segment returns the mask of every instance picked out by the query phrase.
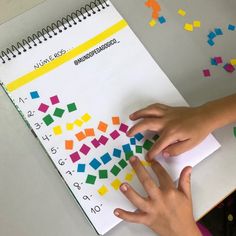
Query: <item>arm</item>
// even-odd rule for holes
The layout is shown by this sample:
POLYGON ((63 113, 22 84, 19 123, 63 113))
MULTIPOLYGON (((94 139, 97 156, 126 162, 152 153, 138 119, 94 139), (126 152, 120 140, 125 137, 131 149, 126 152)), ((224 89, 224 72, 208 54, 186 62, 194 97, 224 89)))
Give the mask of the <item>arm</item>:
POLYGON ((142 132, 147 130, 156 132, 160 134, 160 137, 147 154, 147 159, 151 160, 160 153, 165 157, 176 156, 192 148, 201 142, 214 130, 236 121, 236 94, 213 101, 207 103, 198 107, 172 107, 161 104, 153 104, 130 115, 130 119, 138 122, 129 130, 127 135, 131 137, 137 133, 142 132))

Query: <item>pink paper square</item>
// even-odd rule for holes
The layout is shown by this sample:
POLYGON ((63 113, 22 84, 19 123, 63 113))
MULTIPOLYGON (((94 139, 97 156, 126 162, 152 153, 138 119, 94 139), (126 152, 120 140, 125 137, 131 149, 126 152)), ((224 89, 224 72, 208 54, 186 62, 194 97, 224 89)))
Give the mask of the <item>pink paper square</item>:
POLYGON ((206 77, 210 77, 211 75, 210 70, 209 69, 205 69, 204 71, 203 69, 203 75, 206 77))
POLYGON ((91 148, 85 144, 83 144, 80 150, 80 152, 84 154, 85 155, 87 155, 89 152, 91 148))
POLYGON ((231 64, 227 63, 224 67, 225 70, 230 73, 234 72, 235 70, 234 66, 231 64))
POLYGON ((119 130, 122 132, 126 133, 127 132, 129 127, 127 125, 123 123, 121 123, 119 130))
POLYGON ((91 142, 94 147, 97 148, 100 146, 100 142, 96 139, 93 139, 91 142))
POLYGON ((102 135, 99 139, 98 141, 103 145, 106 145, 107 141, 108 143, 108 138, 102 135))
POLYGON ((223 63, 222 58, 223 57, 216 57, 214 58, 217 64, 219 64, 223 63))
POLYGON ((49 106, 43 103, 41 103, 38 109, 40 111, 44 113, 46 113, 49 107, 49 106))
POLYGON ((71 153, 70 157, 73 163, 74 163, 79 160, 80 160, 80 156, 78 152, 76 152, 72 154, 71 153))
POLYGON ((116 130, 111 133, 110 134, 110 135, 113 140, 117 139, 120 135, 118 131, 116 130))
POLYGON ((56 96, 54 96, 50 98, 52 105, 54 105, 60 103, 58 96, 54 95, 56 96))

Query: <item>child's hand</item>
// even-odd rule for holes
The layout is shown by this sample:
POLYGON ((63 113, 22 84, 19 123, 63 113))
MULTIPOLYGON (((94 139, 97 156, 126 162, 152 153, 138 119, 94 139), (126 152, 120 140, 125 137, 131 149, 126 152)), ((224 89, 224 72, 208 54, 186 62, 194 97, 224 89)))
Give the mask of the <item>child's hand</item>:
POLYGON ((180 154, 192 148, 204 140, 213 129, 210 120, 203 107, 190 108, 186 107, 172 107, 161 104, 154 104, 149 106, 130 115, 130 119, 134 121, 141 120, 136 124, 128 131, 127 135, 131 137, 140 132, 146 131, 148 130, 157 132, 160 136, 160 137, 153 146, 151 150, 147 154, 147 160, 151 161, 156 156, 160 153, 165 157, 175 156, 180 154))
POLYGON ((121 185, 120 189, 130 202, 139 209, 135 212, 130 212, 120 209, 116 209, 114 212, 115 215, 124 220, 130 222, 143 224, 147 226, 157 233, 162 236, 199 236, 201 235, 193 218, 190 182, 191 167, 187 167, 181 172, 178 189, 176 188, 171 178, 162 166, 156 162, 152 162, 152 168, 158 178, 161 186, 159 188, 143 166, 138 158, 132 157, 129 161, 136 172, 139 179, 148 195, 146 198, 140 196, 127 182, 121 185))

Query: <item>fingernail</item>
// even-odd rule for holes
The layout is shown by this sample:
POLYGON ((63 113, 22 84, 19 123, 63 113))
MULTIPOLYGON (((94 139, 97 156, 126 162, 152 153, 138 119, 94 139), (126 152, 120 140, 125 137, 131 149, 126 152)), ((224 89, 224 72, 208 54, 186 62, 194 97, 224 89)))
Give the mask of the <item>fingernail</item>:
POLYGON ((118 211, 114 211, 114 215, 119 216, 119 212, 118 211))
POLYGON ((122 192, 126 192, 128 190, 128 186, 126 184, 122 184, 120 188, 122 192))
POLYGON ((134 156, 133 156, 128 160, 132 163, 134 163, 136 161, 136 157, 134 156))
POLYGON ((166 158, 170 157, 170 154, 167 152, 163 152, 163 157, 166 158))

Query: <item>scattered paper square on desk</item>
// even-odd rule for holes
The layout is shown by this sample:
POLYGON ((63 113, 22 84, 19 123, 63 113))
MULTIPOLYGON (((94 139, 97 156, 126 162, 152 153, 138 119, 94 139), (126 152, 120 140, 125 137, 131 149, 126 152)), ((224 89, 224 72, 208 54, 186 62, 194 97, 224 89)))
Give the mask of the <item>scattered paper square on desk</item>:
POLYGON ((193 25, 188 23, 187 22, 184 26, 184 29, 187 31, 193 32, 193 25))
POLYGON ((199 21, 195 21, 194 20, 193 25, 195 28, 200 28, 201 26, 201 22, 199 21))
POLYGON ((184 9, 179 9, 178 12, 179 15, 184 16, 186 15, 186 11, 182 10, 184 9))

